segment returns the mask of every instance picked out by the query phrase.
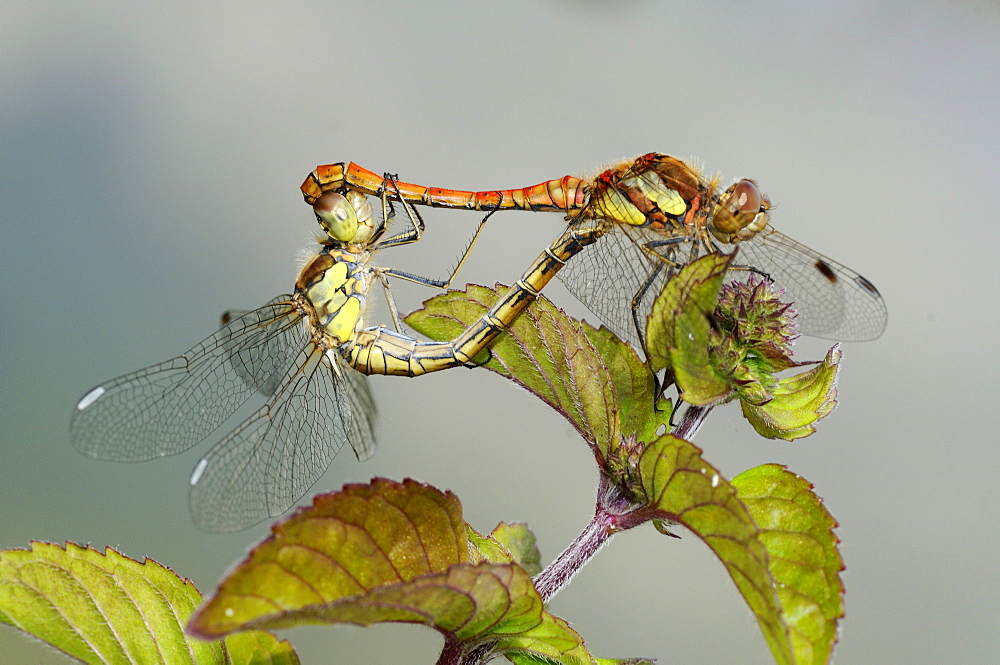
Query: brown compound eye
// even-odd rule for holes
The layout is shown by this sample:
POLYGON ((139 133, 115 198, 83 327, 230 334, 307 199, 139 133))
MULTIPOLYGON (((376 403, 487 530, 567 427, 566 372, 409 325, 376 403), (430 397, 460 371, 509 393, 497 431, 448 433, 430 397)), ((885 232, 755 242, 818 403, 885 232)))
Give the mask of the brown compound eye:
POLYGON ((751 226, 766 207, 763 196, 755 182, 748 180, 741 180, 727 190, 720 201, 714 217, 714 228, 716 233, 726 237, 725 242, 733 241, 731 236, 738 235, 742 238, 742 231, 746 230, 751 236, 759 229, 751 226))
POLYGON ((762 210, 762 195, 758 187, 753 181, 747 180, 742 180, 733 186, 729 197, 727 203, 733 213, 738 215, 744 213, 750 213, 754 215, 762 210))

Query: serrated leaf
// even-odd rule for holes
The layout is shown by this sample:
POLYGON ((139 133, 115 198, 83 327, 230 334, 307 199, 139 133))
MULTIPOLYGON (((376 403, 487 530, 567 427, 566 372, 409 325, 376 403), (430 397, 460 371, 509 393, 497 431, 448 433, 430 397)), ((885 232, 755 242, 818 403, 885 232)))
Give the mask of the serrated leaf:
POLYGON ((298 663, 288 645, 271 636, 249 635, 244 641, 254 640, 256 660, 250 660, 242 655, 251 653, 240 644, 241 655, 230 662, 222 642, 206 642, 187 638, 183 632, 184 623, 201 600, 201 595, 191 583, 151 559, 141 563, 108 548, 104 553, 69 543, 64 548, 53 544, 36 542, 27 550, 0 551, 0 620, 31 634, 73 657, 87 663, 147 663, 208 664, 233 662, 244 663, 298 663))
POLYGON ((767 551, 761 539, 761 533, 748 509, 738 497, 735 488, 713 467, 702 459, 700 449, 688 442, 667 434, 649 445, 640 458, 638 472, 651 517, 666 518, 683 524, 705 542, 722 562, 758 621, 777 663, 795 663, 790 638, 781 615, 781 609, 769 568, 767 551))
POLYGON ((498 655, 502 654, 514 662, 527 663, 558 663, 566 665, 592 665, 595 661, 585 648, 582 637, 572 629, 565 620, 543 612, 542 619, 535 627, 518 635, 514 635, 501 641, 493 652, 498 655))
POLYGON ((654 302, 646 327, 646 341, 649 363, 653 373, 668 368, 672 368, 685 395, 685 400, 697 404, 707 404, 715 399, 708 399, 712 394, 728 392, 728 384, 724 377, 716 376, 709 362, 709 335, 712 329, 710 317, 715 308, 732 255, 714 254, 705 255, 683 267, 669 281, 654 302), (688 391, 695 392, 692 396, 700 401, 692 402, 688 397, 688 391))
MULTIPOLYGON (((668 424, 671 404, 665 400, 653 408, 654 377, 632 348, 604 328, 596 329, 586 323, 573 320, 544 297, 538 297, 491 346, 492 357, 484 367, 514 381, 540 398, 566 417, 588 443, 604 456, 624 438, 635 434, 639 440, 651 439, 658 427, 668 424)), ((507 288, 498 284, 492 289, 471 284, 466 291, 451 291, 424 302, 424 308, 405 317, 406 324, 435 341, 453 339, 486 312, 507 288)))
MULTIPOLYGON (((625 658, 621 659, 613 658, 594 658, 592 662, 595 665, 654 665, 657 663, 656 659, 642 658, 625 658)), ((526 653, 507 654, 508 661, 509 660, 517 665, 549 665, 554 661, 550 658, 547 658, 526 653)))
POLYGON ((284 640, 280 640, 272 634, 264 631, 246 631, 229 635, 224 638, 224 642, 229 654, 231 665, 298 665, 299 660, 290 643, 284 640))
MULTIPOLYGON (((455 496, 410 480, 399 483, 377 478, 369 485, 348 485, 340 492, 316 497, 313 503, 272 528, 273 534, 261 544, 222 582, 216 595, 194 615, 188 630, 210 638, 252 627, 282 628, 309 623, 347 623, 362 625, 388 621, 427 624, 468 650, 481 646, 494 655, 520 651, 544 654, 565 663, 591 663, 581 638, 560 620, 547 613, 528 573, 516 563, 491 563, 488 558, 511 559, 510 551, 496 539, 482 537, 461 520, 461 506, 455 496)), ((522 555, 530 549, 523 542, 526 530, 509 526, 500 535, 522 555)))
MULTIPOLYGON (((589 341, 580 323, 572 320, 546 300, 540 299, 532 303, 491 346, 492 359, 483 366, 516 382, 543 400, 567 418, 593 447, 606 448, 617 436, 617 406, 607 388, 610 378, 601 358, 589 341)), ((444 340, 452 339, 486 312, 507 288, 498 284, 494 289, 473 285, 468 286, 466 291, 451 291, 424 302, 424 308, 405 317, 405 322, 419 332, 433 339, 444 340)))
POLYGON ((746 400, 741 400, 743 415, 763 437, 791 440, 807 436, 815 431, 814 423, 832 412, 837 404, 837 381, 842 353, 836 344, 829 351, 823 362, 804 372, 780 380, 777 388, 771 390, 772 400, 762 405, 756 406, 746 400))
POLYGON ((769 554, 769 568, 775 583, 784 621, 788 626, 796 664, 821 664, 829 661, 837 638, 838 621, 844 616, 843 601, 844 588, 839 573, 845 568, 837 546, 839 542, 833 531, 837 523, 827 510, 809 482, 777 464, 767 464, 745 471, 731 481, 761 531, 760 539, 769 554))
POLYGON ((525 524, 516 523, 510 524, 501 522, 487 537, 470 527, 466 528, 470 550, 470 562, 475 563, 516 563, 533 576, 541 572, 540 553, 536 545, 535 537, 525 524))
POLYGON ((262 621, 275 621, 309 607, 327 605, 341 599, 363 595, 373 590, 411 580, 423 575, 446 572, 452 564, 469 561, 468 545, 459 501, 455 496, 409 480, 399 483, 378 478, 368 485, 346 485, 341 492, 315 496, 313 505, 301 510, 273 527, 271 536, 252 550, 248 558, 222 582, 214 597, 195 614, 190 630, 205 637, 217 637, 262 621))
POLYGON ((506 547, 491 537, 485 536, 471 527, 467 527, 467 535, 469 544, 470 562, 475 563, 509 563, 514 562, 514 556, 506 547))
POLYGON ((599 353, 610 376, 609 386, 614 393, 615 403, 618 407, 619 429, 622 436, 627 438, 634 435, 638 441, 651 441, 669 428, 672 409, 670 400, 660 400, 654 403, 655 381, 652 373, 633 348, 604 327, 596 329, 582 321, 582 327, 595 349, 599 353))

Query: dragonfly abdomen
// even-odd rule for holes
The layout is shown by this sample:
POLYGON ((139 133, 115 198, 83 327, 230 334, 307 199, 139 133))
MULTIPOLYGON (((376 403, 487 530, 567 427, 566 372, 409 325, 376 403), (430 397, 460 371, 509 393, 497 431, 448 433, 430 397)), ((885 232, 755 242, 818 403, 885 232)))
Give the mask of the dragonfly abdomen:
MULTIPOLYGON (((589 199, 589 185, 585 180, 571 176, 567 176, 527 187, 516 189, 481 191, 477 192, 428 187, 394 180, 390 197, 394 199, 398 195, 406 202, 438 207, 488 211, 498 209, 516 209, 532 211, 562 212, 569 214, 584 207, 589 199)), ((317 167, 306 179, 301 187, 305 200, 311 205, 325 193, 352 190, 375 196, 380 195, 386 179, 356 164, 340 162, 317 167)))

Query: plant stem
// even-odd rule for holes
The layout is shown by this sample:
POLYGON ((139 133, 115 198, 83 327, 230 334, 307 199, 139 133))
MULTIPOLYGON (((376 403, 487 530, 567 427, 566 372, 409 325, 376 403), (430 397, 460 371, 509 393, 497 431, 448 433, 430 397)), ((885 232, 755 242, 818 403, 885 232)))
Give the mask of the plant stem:
POLYGON ((598 491, 598 501, 594 516, 578 537, 547 567, 534 580, 534 584, 544 603, 548 603, 593 556, 600 550, 617 531, 623 530, 622 519, 629 506, 628 501, 602 474, 598 491))
POLYGON ((547 603, 561 590, 586 562, 600 550, 613 533, 608 515, 599 511, 576 539, 544 570, 533 580, 543 602, 547 603))
POLYGON ((450 634, 446 632, 444 634, 444 645, 436 665, 460 665, 462 657, 464 652, 462 643, 450 634))
POLYGON ((687 441, 691 441, 698 431, 706 419, 712 408, 711 406, 705 407, 693 405, 689 405, 685 411, 681 421, 673 430, 672 434, 677 437, 687 441))

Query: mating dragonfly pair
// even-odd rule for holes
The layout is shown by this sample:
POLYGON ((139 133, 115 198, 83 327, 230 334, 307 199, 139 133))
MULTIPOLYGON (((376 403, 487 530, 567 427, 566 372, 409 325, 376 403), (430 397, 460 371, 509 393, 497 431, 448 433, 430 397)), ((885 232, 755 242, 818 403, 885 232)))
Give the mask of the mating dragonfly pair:
POLYGON ((766 275, 786 290, 797 311, 801 333, 848 341, 872 340, 883 332, 887 318, 884 301, 869 280, 772 229, 769 222, 770 203, 752 180, 740 180, 722 192, 718 178, 705 179, 678 158, 651 153, 585 180, 569 176, 520 189, 474 192, 422 187, 345 162, 317 167, 301 188, 324 232, 315 256, 302 268, 293 293, 277 297, 258 310, 229 317, 220 330, 181 356, 101 384, 78 401, 71 423, 71 438, 78 451, 93 457, 117 461, 140 461, 183 452, 208 437, 256 395, 265 403, 230 431, 198 462, 190 478, 192 515, 199 527, 212 531, 235 531, 286 511, 315 483, 347 441, 361 460, 373 454, 376 408, 363 374, 417 375, 468 364, 502 332, 558 272, 569 289, 619 336, 642 349, 642 331, 653 301, 677 268, 708 252, 739 250, 739 267, 766 275), (388 284, 391 276, 446 289, 466 259, 486 221, 497 211, 511 209, 560 213, 569 224, 485 315, 452 342, 422 342, 402 334, 388 284), (378 250, 419 241, 425 225, 416 205, 476 210, 487 213, 449 279, 432 280, 371 263, 378 250), (395 327, 365 326, 365 300, 376 281, 384 286, 395 327), (380 201, 380 216, 371 208, 370 196, 380 201), (401 215, 406 228, 389 232, 401 215))

